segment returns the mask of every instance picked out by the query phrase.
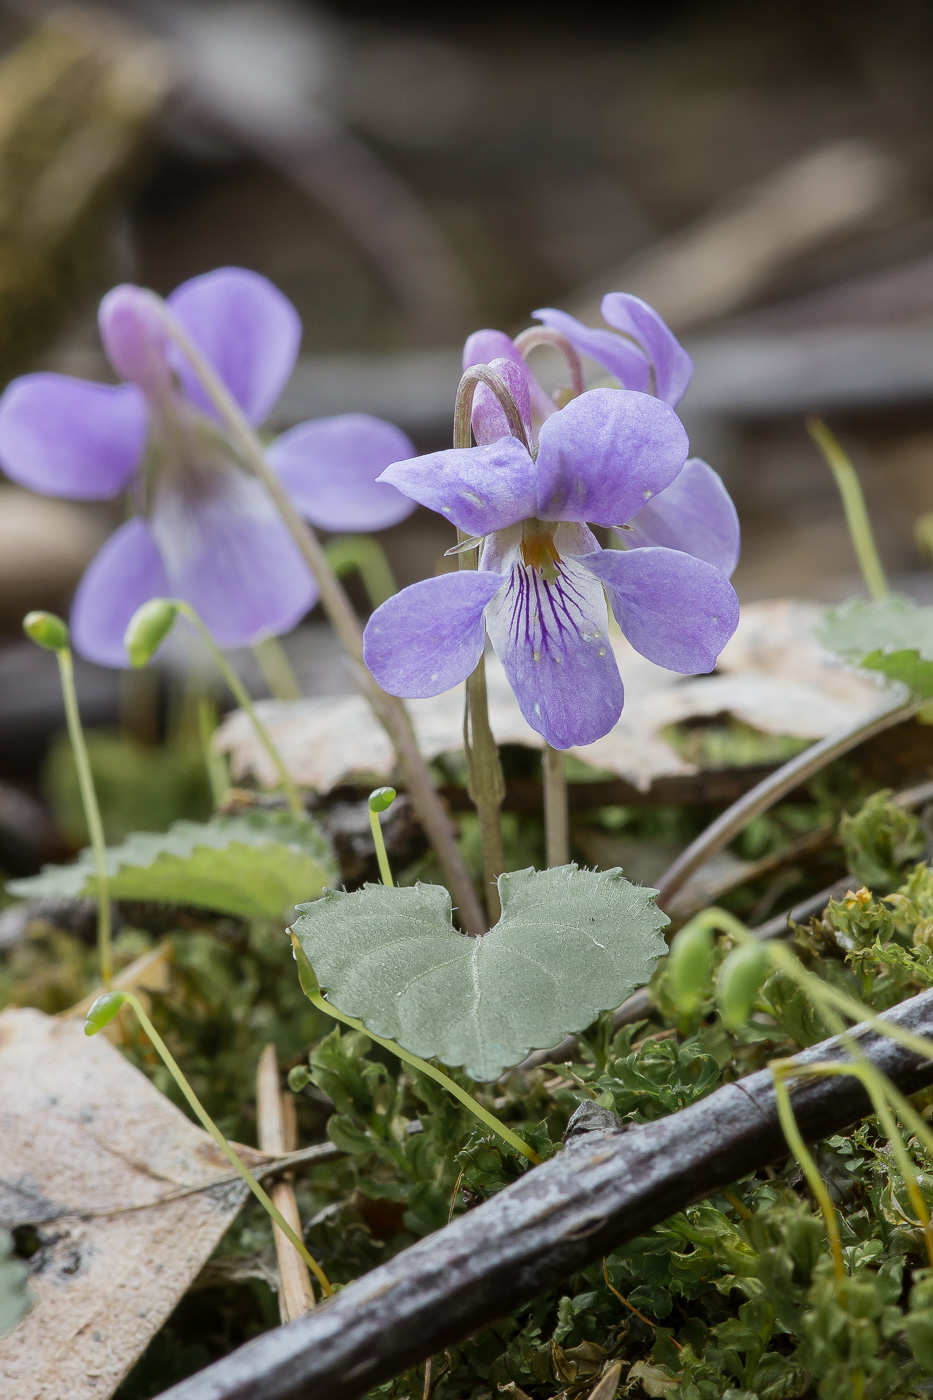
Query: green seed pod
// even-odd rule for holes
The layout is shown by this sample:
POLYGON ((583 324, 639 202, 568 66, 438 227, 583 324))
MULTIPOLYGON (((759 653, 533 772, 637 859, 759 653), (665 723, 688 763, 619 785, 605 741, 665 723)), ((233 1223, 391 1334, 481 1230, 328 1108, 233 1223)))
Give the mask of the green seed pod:
POLYGON ((730 953, 721 966, 716 987, 716 997, 724 1024, 731 1030, 738 1030, 747 1023, 755 998, 769 973, 770 964, 766 948, 758 942, 750 944, 742 944, 730 953))
POLYGON ((69 646, 69 628, 63 620, 54 614, 42 611, 32 611, 23 620, 23 630, 28 637, 43 648, 58 652, 69 646))
POLYGON ((370 795, 368 800, 369 810, 374 813, 380 813, 387 810, 392 804, 396 797, 396 790, 387 786, 374 790, 370 795))
POLYGON ((294 1093, 299 1093, 311 1082, 311 1078, 308 1068, 304 1065, 298 1065, 291 1069, 287 1077, 287 1082, 290 1090, 294 1093))
POLYGON ((84 1030, 86 1035, 90 1036, 95 1034, 105 1027, 116 1016, 126 999, 125 993, 118 991, 111 991, 103 994, 95 1000, 87 1014, 84 1030))
POLYGON ((699 1005, 710 984, 714 941, 711 928, 698 922, 688 923, 674 938, 667 961, 668 984, 675 1003, 680 1011, 686 1014, 693 1012, 699 1005))
POLYGON ((124 636, 124 642, 133 668, 145 666, 151 659, 174 624, 178 612, 177 604, 167 599, 152 599, 141 606, 132 617, 124 636))

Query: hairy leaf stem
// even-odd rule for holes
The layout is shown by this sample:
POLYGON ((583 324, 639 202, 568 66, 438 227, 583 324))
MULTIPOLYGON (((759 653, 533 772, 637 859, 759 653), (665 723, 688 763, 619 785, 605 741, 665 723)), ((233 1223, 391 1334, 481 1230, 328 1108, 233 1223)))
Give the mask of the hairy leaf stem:
POLYGON ((836 731, 787 762, 738 799, 695 839, 667 870, 659 883, 658 902, 662 909, 696 870, 737 836, 751 820, 765 811, 836 758, 877 734, 911 717, 926 701, 898 699, 889 701, 885 707, 836 731))
POLYGON ((482 1123, 493 1131, 511 1147, 537 1166, 542 1160, 537 1153, 458 1084, 436 1067, 405 1049, 398 1042, 380 1037, 368 1028, 362 1021, 347 1014, 325 999, 307 957, 293 932, 292 941, 302 987, 309 1000, 320 1010, 365 1035, 415 1069, 433 1079, 457 1099, 482 1123))
POLYGON ((546 743, 543 750, 542 763, 544 803, 546 866, 551 867, 566 865, 569 859, 569 824, 565 754, 546 743))
POLYGON ((305 1245, 207 1113, 179 1066, 143 1008, 138 998, 131 992, 114 992, 101 997, 90 1010, 85 1028, 86 1034, 94 1034, 114 1015, 124 1001, 131 1006, 141 1026, 198 1119, 253 1194, 315 1275, 325 1295, 333 1295, 333 1289, 324 1271, 307 1249, 305 1245))
POLYGON ((832 472, 841 497, 850 536, 868 594, 873 600, 885 597, 889 591, 886 577, 879 555, 860 483, 855 468, 836 436, 820 418, 810 417, 806 423, 808 433, 822 454, 832 472))
POLYGON ((445 808, 419 749, 411 721, 401 700, 384 692, 362 662, 362 629, 348 596, 339 581, 315 532, 299 515, 278 476, 269 466, 260 440, 220 378, 163 301, 159 309, 167 333, 184 353, 221 417, 244 465, 262 482, 300 550, 317 583, 322 604, 348 657, 351 676, 390 738, 411 799, 441 865, 465 927, 474 934, 486 931, 483 914, 445 808))
POLYGON ((193 607, 182 600, 172 600, 179 614, 183 615, 193 626, 210 651, 226 683, 240 706, 248 716, 260 741, 276 771, 289 807, 295 816, 302 817, 306 815, 305 808, 297 789, 289 774, 284 762, 265 725, 259 716, 247 690, 193 607))

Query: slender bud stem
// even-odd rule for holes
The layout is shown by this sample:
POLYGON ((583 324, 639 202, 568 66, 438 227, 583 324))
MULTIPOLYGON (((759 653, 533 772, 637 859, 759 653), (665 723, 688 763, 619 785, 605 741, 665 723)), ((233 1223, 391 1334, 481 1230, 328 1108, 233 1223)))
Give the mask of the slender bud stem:
POLYGON ((528 327, 515 338, 514 344, 525 360, 532 349, 541 346, 549 346, 558 350, 564 357, 570 370, 571 384, 574 396, 578 396, 585 391, 585 382, 581 360, 575 348, 566 336, 548 327, 528 327))
POLYGON ((854 467, 838 439, 823 421, 817 418, 808 418, 806 427, 833 473, 842 501, 849 531, 868 594, 873 600, 885 597, 889 591, 887 581, 878 553, 862 490, 854 467))
POLYGON ((485 930, 485 921, 449 819, 420 751, 408 713, 400 699, 383 692, 362 661, 362 629, 353 607, 332 568, 317 535, 299 515, 278 476, 269 466, 261 442, 216 372, 182 326, 163 303, 162 314, 166 331, 186 356, 222 420, 245 466, 263 483, 316 580, 321 602, 348 657, 350 673, 392 742, 405 783, 425 831, 436 852, 466 929, 479 934, 485 930))
POLYGON ((846 1277, 837 1216, 827 1188, 816 1164, 803 1139, 798 1127, 785 1081, 785 1073, 793 1071, 793 1062, 776 1060, 771 1062, 770 1068, 773 1076, 778 1116, 785 1139, 803 1171, 814 1197, 817 1201, 823 1215, 832 1255, 834 1272, 837 1281, 846 1277))
POLYGON ((283 760, 266 727, 260 718, 245 687, 193 607, 184 601, 176 600, 177 609, 194 627, 210 651, 221 674, 241 708, 246 712, 265 751, 275 768, 289 807, 295 816, 304 817, 306 813, 298 791, 288 772, 283 760))
POLYGON ((386 787, 378 789, 371 793, 368 802, 369 819, 381 877, 384 885, 388 887, 395 887, 379 818, 381 812, 388 810, 396 796, 394 789, 386 787))
POLYGON ((70 647, 66 645, 56 651, 69 736, 74 754, 80 793, 94 857, 97 895, 97 937, 99 966, 102 985, 108 989, 112 982, 112 956, 111 945, 112 917, 106 865, 106 847, 102 822, 87 749, 80 717, 74 679, 73 660, 70 647))
POLYGON ((198 730, 205 765, 211 790, 212 799, 215 809, 221 806, 230 788, 229 776, 225 757, 212 748, 212 738, 217 726, 217 708, 212 698, 202 695, 198 701, 198 730))
POLYGON ((433 1079, 457 1099, 481 1122, 493 1131, 511 1147, 537 1166, 542 1160, 535 1151, 464 1089, 435 1066, 423 1060, 394 1041, 382 1038, 365 1026, 363 1022, 345 1013, 326 999, 319 988, 307 958, 293 934, 292 939, 303 989, 311 1002, 320 1010, 365 1035, 415 1069, 433 1079))
MULTIPOLYGON (((179 1066, 135 995, 128 992, 112 994, 130 1004, 146 1034, 198 1119, 253 1194, 315 1275, 325 1295, 329 1296, 334 1292, 323 1270, 307 1249, 305 1245, 207 1113, 179 1066)), ((87 1032, 92 1033, 99 1028, 94 1021, 94 1007, 89 1014, 87 1032)))
POLYGON ((300 699, 302 694, 301 688, 287 655, 278 638, 269 637, 253 645, 251 649, 264 681, 271 695, 277 700, 290 701, 300 699))
POLYGON ((384 549, 371 535, 347 534, 334 537, 325 547, 325 554, 331 567, 339 579, 354 570, 358 573, 370 605, 375 609, 398 592, 398 586, 384 549))
POLYGON ((565 763, 564 753, 545 743, 542 760, 544 803, 546 863, 548 867, 562 866, 569 861, 569 825, 565 763))
POLYGON ((481 383, 491 390, 497 399, 506 417, 511 435, 517 439, 530 451, 530 446, 520 411, 513 398, 505 379, 488 365, 479 363, 463 372, 458 388, 455 406, 453 434, 453 447, 469 448, 472 442, 472 407, 476 386, 481 383))

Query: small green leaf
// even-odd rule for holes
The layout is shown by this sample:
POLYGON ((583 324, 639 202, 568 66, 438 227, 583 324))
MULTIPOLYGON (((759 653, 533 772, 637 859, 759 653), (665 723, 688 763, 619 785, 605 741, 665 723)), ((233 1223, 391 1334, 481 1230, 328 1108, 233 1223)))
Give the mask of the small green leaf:
POLYGON ((571 865, 539 872, 527 870, 499 876, 502 918, 488 934, 476 939, 459 934, 452 926, 450 896, 444 888, 427 885, 396 889, 372 885, 350 894, 332 892, 304 907, 293 929, 330 1001, 378 1035, 395 1041, 422 1058, 436 1058, 449 1065, 464 1065, 472 1079, 493 1080, 533 1049, 549 1047, 591 1023, 599 1012, 616 1006, 649 978, 666 945, 660 931, 669 921, 653 902, 656 891, 633 886, 616 870, 592 873, 571 865))
MULTIPOLYGON (((244 918, 289 918, 295 904, 319 894, 338 875, 328 841, 316 823, 284 813, 253 812, 234 817, 217 817, 206 823, 176 822, 165 834, 136 833, 106 852, 109 888, 112 898, 198 906, 244 918)), ((92 852, 85 850, 71 866, 47 866, 40 875, 7 883, 8 890, 15 895, 65 898, 92 897, 97 892, 92 852)))
POLYGON ((739 1030, 746 1024, 753 1008, 755 999, 768 975, 770 964, 766 948, 760 942, 739 945, 727 956, 720 969, 716 989, 716 996, 723 1022, 729 1029, 739 1030))
POLYGON ((104 993, 94 1001, 87 1014, 84 1028, 86 1036, 91 1036, 97 1033, 113 1020, 126 1000, 125 993, 118 991, 104 993))
POLYGON ((829 610, 816 630, 817 640, 851 662, 881 673, 890 679, 904 684, 919 698, 933 697, 933 607, 920 607, 907 597, 893 594, 877 600, 852 599, 838 608, 829 610))
POLYGON ((693 922, 679 932, 672 943, 668 966, 671 993, 679 1010, 687 1014, 693 1012, 699 1005, 710 982, 714 941, 712 930, 705 924, 693 922))

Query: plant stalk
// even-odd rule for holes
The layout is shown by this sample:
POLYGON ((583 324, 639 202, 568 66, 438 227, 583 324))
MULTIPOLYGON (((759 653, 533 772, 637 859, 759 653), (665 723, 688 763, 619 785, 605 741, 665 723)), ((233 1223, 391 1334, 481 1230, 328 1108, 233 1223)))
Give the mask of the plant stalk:
POLYGON ((80 793, 94 857, 97 893, 97 939, 101 984, 108 990, 112 983, 112 913, 108 887, 105 837, 85 739, 81 722, 74 679, 73 655, 67 644, 56 651, 68 731, 75 759, 80 793))
POLYGON ((354 570, 358 573, 370 604, 374 610, 398 592, 398 586, 384 549, 372 536, 356 534, 344 534, 331 539, 325 547, 325 555, 335 574, 340 578, 354 570))
POLYGON ((384 885, 388 887, 394 887, 394 882, 381 827, 379 813, 369 806, 369 820, 372 834, 381 878, 384 885))
POLYGON ((544 749, 542 759, 545 829, 546 866, 551 867, 566 865, 569 859, 569 827, 565 754, 546 743, 544 749))
POLYGON ((302 695, 301 688, 284 648, 277 637, 269 637, 253 645, 251 649, 264 681, 272 697, 281 701, 290 701, 300 699, 302 695))
POLYGON ((349 659, 351 675, 390 738, 411 799, 440 862, 465 927, 474 934, 486 931, 483 913, 457 843, 449 818, 422 756, 407 712, 401 700, 384 692, 363 664, 362 631, 358 618, 315 532, 298 514, 279 478, 267 463, 262 444, 221 380, 182 326, 163 305, 165 329, 186 356, 224 422, 245 466, 262 482, 296 542, 317 583, 322 604, 349 659))
POLYGON ((793 1072, 793 1061, 772 1061, 770 1066, 774 1085, 777 1114, 786 1140, 804 1174, 823 1215, 833 1260, 834 1273, 837 1280, 845 1278, 845 1271, 837 1215, 828 1191, 814 1159, 806 1145, 798 1127, 785 1080, 788 1064, 793 1072))
POLYGON ((820 418, 810 417, 806 424, 808 432, 832 471, 841 497, 850 536, 868 594, 873 599, 884 598, 889 592, 886 576, 878 552, 860 483, 854 467, 836 436, 820 418))

